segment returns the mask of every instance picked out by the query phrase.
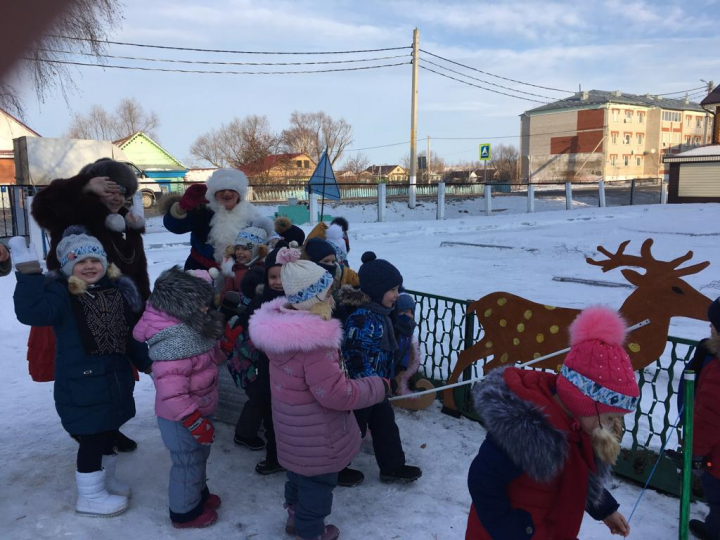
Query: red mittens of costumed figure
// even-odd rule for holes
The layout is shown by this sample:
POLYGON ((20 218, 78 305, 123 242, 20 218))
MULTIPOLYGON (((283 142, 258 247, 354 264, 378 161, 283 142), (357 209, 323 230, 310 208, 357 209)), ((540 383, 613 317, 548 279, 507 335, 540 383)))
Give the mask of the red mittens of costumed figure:
POLYGON ((209 202, 205 197, 207 190, 207 186, 204 184, 194 184, 186 190, 179 202, 179 205, 181 209, 187 212, 195 209, 201 204, 205 204, 209 202))
POLYGON ((209 445, 213 442, 214 436, 214 427, 210 421, 200 415, 199 411, 197 409, 196 411, 182 420, 183 426, 187 428, 198 443, 205 445, 209 445))

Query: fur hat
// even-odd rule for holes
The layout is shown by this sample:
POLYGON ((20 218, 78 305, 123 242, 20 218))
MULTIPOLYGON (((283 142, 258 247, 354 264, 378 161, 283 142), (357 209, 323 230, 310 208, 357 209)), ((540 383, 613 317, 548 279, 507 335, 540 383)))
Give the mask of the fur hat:
POLYGON ((309 259, 314 263, 318 263, 325 258, 332 255, 337 257, 335 248, 329 242, 318 237, 314 237, 309 239, 303 248, 309 259))
POLYGON ((720 297, 713 301, 708 309, 708 318, 711 323, 716 331, 720 332, 720 297))
POLYGON ((313 262, 300 259, 300 250, 291 248, 281 248, 277 255, 277 262, 282 265, 281 278, 287 301, 297 309, 310 310, 314 305, 324 301, 333 283, 333 279, 330 274, 313 262))
POLYGON ((305 233, 301 228, 295 225, 285 216, 279 216, 274 223, 275 231, 289 243, 295 241, 300 247, 305 241, 305 233))
POLYGON ((95 258, 101 261, 104 274, 108 269, 108 264, 106 252, 98 239, 85 233, 86 229, 80 226, 70 226, 64 233, 63 238, 58 245, 56 249, 56 254, 62 271, 65 276, 70 277, 76 264, 81 261, 88 258, 95 258))
POLYGON ((225 190, 231 190, 236 192, 240 195, 240 200, 245 200, 247 195, 248 179, 244 173, 236 169, 217 169, 206 182, 207 190, 205 197, 209 201, 209 205, 212 209, 216 205, 215 196, 217 192, 225 190))
POLYGON ((86 165, 81 169, 79 174, 85 174, 94 177, 108 177, 120 187, 121 191, 126 199, 130 198, 134 195, 138 188, 138 183, 136 175, 130 167, 124 163, 108 158, 101 158, 93 163, 86 165))
POLYGON ((567 355, 557 380, 557 394, 564 405, 576 416, 594 416, 599 413, 616 413, 625 414, 635 409, 639 398, 639 390, 630 358, 622 346, 627 332, 625 322, 615 311, 606 307, 598 306, 584 309, 570 327, 571 350, 567 355))
POLYGON ((326 241, 335 248, 337 262, 340 264, 344 264, 347 260, 347 247, 344 239, 342 227, 338 224, 331 224, 326 231, 326 241))
MULTIPOLYGON (((181 321, 194 330, 206 337, 212 337, 216 334, 217 316, 218 312, 204 313, 202 309, 209 306, 214 297, 214 290, 213 285, 202 278, 183 271, 179 266, 175 266, 162 272, 155 282, 153 290, 148 301, 154 307, 181 321)), ((224 316, 220 312, 220 317, 224 316)))
POLYGON ((397 286, 402 285, 403 279, 397 268, 387 261, 382 259, 377 259, 376 253, 368 251, 363 254, 361 259, 363 263, 358 272, 361 290, 370 297, 372 301, 381 304, 385 293, 397 286))

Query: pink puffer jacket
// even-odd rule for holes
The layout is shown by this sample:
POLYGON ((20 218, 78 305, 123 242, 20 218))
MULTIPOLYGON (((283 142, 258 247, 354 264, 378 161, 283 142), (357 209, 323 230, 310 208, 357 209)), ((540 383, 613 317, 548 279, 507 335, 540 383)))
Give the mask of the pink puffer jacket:
POLYGON ((153 377, 156 390, 155 415, 173 421, 178 421, 199 409, 201 416, 208 416, 214 413, 218 402, 218 365, 225 357, 217 341, 204 338, 177 319, 164 312, 159 311, 148 302, 145 312, 133 330, 133 337, 140 342, 148 342, 152 364, 153 377))
POLYGON ((343 335, 339 321, 332 319, 327 321, 306 311, 298 311, 284 308, 285 298, 279 298, 262 306, 249 320, 249 332, 254 345, 265 353, 270 361, 273 419, 277 440, 279 462, 287 469, 306 477, 337 472, 348 466, 359 450, 361 440, 360 431, 352 411, 370 406, 383 400, 385 396, 385 387, 380 377, 369 377, 356 380, 348 379, 340 361, 339 350, 343 335))

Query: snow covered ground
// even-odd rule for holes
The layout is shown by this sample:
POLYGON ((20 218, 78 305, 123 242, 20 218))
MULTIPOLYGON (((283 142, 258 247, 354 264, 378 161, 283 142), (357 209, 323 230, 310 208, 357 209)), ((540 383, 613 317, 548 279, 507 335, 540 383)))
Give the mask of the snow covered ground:
MULTIPOLYGON (((585 256, 595 256, 598 244, 614 251, 622 240, 632 240, 627 252, 637 253, 644 238, 654 237, 653 255, 667 261, 694 249, 694 262, 709 260, 714 266, 684 279, 711 299, 720 294, 720 282, 714 265, 720 255, 718 205, 642 206, 602 209, 576 201, 576 209, 567 213, 562 199, 543 201, 542 213, 524 214, 524 197, 502 197, 494 205, 508 210, 485 218, 481 199, 448 203, 447 221, 434 221, 435 205, 428 204, 411 213, 403 203, 390 203, 387 223, 374 223, 376 206, 350 205, 330 209, 330 214, 347 216, 351 224, 351 266, 358 268, 362 252, 370 249, 398 265, 409 288, 457 298, 475 299, 499 289, 543 303, 577 308, 600 302, 618 308, 630 291, 623 288, 601 288, 552 280, 556 276, 625 282, 619 270, 605 274, 585 262, 585 256), (497 249, 466 246, 440 247, 446 241, 507 246, 516 249, 497 249)), ((33 383, 27 374, 24 350, 29 329, 16 322, 12 310, 13 276, 0 280, 0 298, 6 310, 0 320, 3 349, 0 393, 5 399, 0 424, 0 487, 0 536, 3 540, 68 539, 144 540, 172 538, 189 539, 231 538, 261 540, 283 538, 282 475, 265 478, 254 473, 254 465, 262 456, 237 448, 232 441, 232 427, 219 423, 208 470, 210 488, 224 499, 218 524, 206 530, 176 532, 168 522, 166 486, 170 459, 161 442, 153 413, 154 388, 150 379, 144 376, 136 388, 137 416, 123 430, 141 445, 135 453, 121 456, 119 472, 135 489, 130 511, 112 520, 77 518, 73 512, 75 491, 73 475, 76 445, 61 428, 54 409, 51 384, 33 383)), ((372 538, 383 539, 449 540, 463 538, 470 500, 466 486, 466 472, 485 434, 476 423, 442 415, 437 406, 419 413, 397 412, 408 462, 424 467, 423 479, 407 487, 381 485, 369 442, 353 464, 366 473, 366 482, 358 488, 336 490, 331 521, 340 527, 344 540, 372 538)), ((631 523, 633 537, 651 537, 659 540, 677 537, 678 500, 648 491, 631 523)), ((182 263, 188 254, 187 237, 168 234, 158 218, 152 218, 146 239, 151 278, 170 265, 182 263)), ((669 333, 697 340, 707 335, 707 323, 675 318, 669 333)), ((618 480, 611 489, 628 517, 641 490, 637 486, 618 480)), ((605 526, 587 517, 580 535, 583 540, 610 537, 605 526)), ((696 503, 692 515, 700 518, 708 509, 696 503)))

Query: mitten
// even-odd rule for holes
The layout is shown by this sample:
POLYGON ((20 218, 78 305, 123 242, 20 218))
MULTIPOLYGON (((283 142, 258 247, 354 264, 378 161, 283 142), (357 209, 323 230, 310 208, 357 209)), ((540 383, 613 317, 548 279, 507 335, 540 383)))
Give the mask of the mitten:
POLYGON ((42 272, 35 247, 32 242, 27 247, 24 237, 17 236, 10 239, 8 243, 11 253, 12 258, 16 271, 22 274, 36 274, 42 272))
POLYGON ((179 202, 180 208, 186 212, 193 210, 201 204, 204 204, 209 202, 205 197, 207 190, 207 186, 204 184, 194 184, 186 190, 179 202))
POLYGON ((183 426, 187 428, 198 443, 204 445, 208 445, 212 444, 214 437, 214 426, 209 420, 201 416, 197 409, 195 412, 182 419, 183 426))
POLYGON ((224 333, 223 337, 220 342, 220 346, 225 353, 230 354, 233 350, 238 338, 243 331, 243 328, 240 324, 233 328, 230 324, 227 324, 224 333))

